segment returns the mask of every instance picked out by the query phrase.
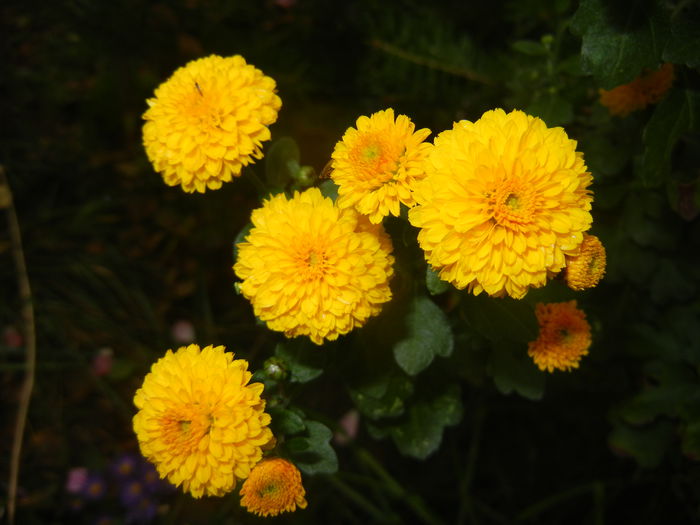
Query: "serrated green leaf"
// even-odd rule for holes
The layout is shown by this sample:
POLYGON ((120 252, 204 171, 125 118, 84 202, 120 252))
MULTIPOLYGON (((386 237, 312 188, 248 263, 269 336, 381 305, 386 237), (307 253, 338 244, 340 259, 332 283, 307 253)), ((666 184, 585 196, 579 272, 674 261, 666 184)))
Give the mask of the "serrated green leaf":
POLYGON ((359 411, 369 418, 375 419, 400 416, 404 411, 404 400, 412 394, 413 386, 410 380, 404 375, 398 371, 395 373, 391 373, 370 379, 364 383, 350 389, 350 395, 359 411))
POLYGON ((449 283, 440 279, 438 273, 428 266, 426 270, 426 286, 428 290, 431 295, 438 295, 443 293, 447 291, 450 287, 449 283))
POLYGON ((265 173, 267 182, 270 187, 277 190, 282 190, 288 184, 296 170, 299 170, 300 153, 299 148, 295 140, 289 137, 282 137, 272 143, 265 156, 265 173))
POLYGON ((405 455, 424 460, 439 448, 445 427, 458 424, 462 416, 461 394, 458 385, 449 385, 442 394, 428 401, 418 401, 411 406, 408 412, 406 421, 400 425, 391 427, 390 434, 400 452, 405 455))
POLYGON ((284 360, 290 371, 290 382, 306 383, 320 376, 323 372, 323 365, 326 355, 323 350, 304 338, 296 338, 278 344, 275 348, 275 355, 284 360))
POLYGON ((332 474, 336 472, 338 468, 337 454, 330 444, 332 433, 325 425, 315 421, 306 421, 306 426, 308 435, 303 437, 296 437, 289 441, 285 446, 295 464, 303 473, 308 475, 323 474, 332 474))
POLYGON ((572 31, 582 37, 581 58, 581 67, 585 72, 595 75, 602 88, 609 89, 629 82, 637 76, 645 69, 656 69, 661 59, 662 53, 670 36, 668 13, 656 2, 636 2, 633 7, 624 2, 607 2, 603 0, 582 0, 571 22, 572 31))
POLYGON ((645 148, 639 174, 645 185, 649 187, 655 187, 665 182, 671 171, 671 158, 675 147, 680 138, 687 132, 698 127, 700 118, 700 94, 686 90, 672 90, 667 96, 656 108, 643 133, 643 141, 645 148))
POLYGON ((483 293, 478 296, 465 295, 462 301, 463 312, 472 328, 486 338, 493 341, 506 340, 518 342, 530 342, 537 338, 539 328, 533 306, 524 301, 510 298, 492 298, 483 293))
POLYGON ((405 320, 408 332, 406 337, 395 344, 393 348, 394 356, 398 365, 409 375, 416 375, 426 368, 432 361, 436 355, 449 356, 453 349, 454 342, 451 328, 444 312, 427 297, 419 296, 414 299, 409 306, 408 312, 405 320))
POLYGON ((672 422, 665 420, 659 420, 650 425, 639 427, 633 427, 622 423, 616 424, 609 438, 609 442, 612 447, 630 455, 644 468, 654 468, 661 462, 666 450, 674 438, 675 431, 672 422))
POLYGON ((540 400, 544 394, 545 374, 539 370, 527 353, 527 347, 523 346, 499 343, 494 345, 490 361, 490 371, 497 389, 505 395, 515 392, 524 397, 534 400, 540 400))
POLYGON ((320 184, 319 188, 323 196, 330 198, 334 201, 338 198, 338 186, 331 180, 326 180, 320 184))

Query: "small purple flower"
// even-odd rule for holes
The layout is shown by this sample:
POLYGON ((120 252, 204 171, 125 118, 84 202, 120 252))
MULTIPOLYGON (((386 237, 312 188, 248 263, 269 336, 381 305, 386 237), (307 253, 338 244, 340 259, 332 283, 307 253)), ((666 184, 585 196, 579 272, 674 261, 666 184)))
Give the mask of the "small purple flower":
POLYGON ((126 480, 135 476, 143 461, 142 457, 129 453, 124 453, 117 457, 110 466, 110 470, 116 479, 121 480, 126 480))
POLYGON ((104 495, 106 491, 106 483, 104 477, 98 473, 94 472, 89 472, 84 485, 81 491, 81 495, 87 500, 92 500, 92 501, 101 499, 104 495))
POLYGON ((167 494, 174 491, 174 486, 160 477, 155 467, 152 463, 144 461, 141 469, 140 476, 145 486, 146 491, 151 494, 167 494))
POLYGON ((130 508, 138 506, 145 497, 145 489, 144 484, 142 481, 134 479, 129 481, 124 484, 120 492, 120 500, 125 507, 130 508))
POLYGON ((157 515, 157 506, 155 502, 149 498, 145 497, 139 500, 136 505, 130 508, 125 518, 125 523, 129 524, 132 523, 146 523, 151 521, 157 515))

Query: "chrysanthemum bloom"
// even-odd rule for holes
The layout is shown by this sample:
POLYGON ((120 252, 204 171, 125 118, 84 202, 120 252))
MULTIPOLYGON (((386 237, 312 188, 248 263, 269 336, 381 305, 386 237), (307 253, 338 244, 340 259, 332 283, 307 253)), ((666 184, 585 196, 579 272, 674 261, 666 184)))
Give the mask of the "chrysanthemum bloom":
POLYGON ((168 352, 154 364, 134 398, 134 403, 139 409, 133 420, 134 429, 144 456, 156 465, 160 475, 198 498, 204 495, 221 496, 233 490, 239 479, 245 479, 262 456, 261 448, 273 437, 269 428, 270 416, 264 412, 265 401, 261 399, 263 383, 248 384, 251 377, 246 360, 237 359, 222 346, 200 348, 194 344, 168 352))
POLYGON ((275 516, 283 512, 293 512, 298 507, 302 509, 307 508, 307 503, 300 473, 296 466, 287 460, 279 458, 264 459, 255 466, 250 475, 245 481, 240 491, 241 499, 241 505, 250 512, 262 516, 275 516))
POLYGON ((662 65, 660 69, 644 73, 629 83, 615 87, 611 90, 599 89, 600 103, 607 108, 612 115, 625 116, 632 112, 643 109, 649 105, 654 104, 660 101, 673 84, 674 74, 674 68, 672 64, 667 63, 662 65))
POLYGON ((529 343, 528 353, 540 370, 551 372, 555 369, 568 371, 572 368, 578 368, 581 357, 588 354, 588 350, 591 344, 591 331, 584 312, 577 308, 575 300, 561 303, 538 303, 535 310, 539 325, 539 334, 537 339, 529 343))
POLYGON ((399 215, 401 203, 409 207, 415 204, 411 189, 414 183, 424 177, 423 163, 432 144, 423 142, 430 133, 430 129, 421 129, 414 132, 414 125, 406 115, 399 115, 395 120, 392 108, 375 113, 369 117, 361 116, 356 121, 357 128, 350 127, 335 147, 331 163, 333 181, 339 186, 337 203, 340 208, 355 207, 358 212, 369 217, 372 223, 378 223, 390 213, 395 216, 399 215))
POLYGON ((517 110, 509 113, 498 109, 486 112, 477 122, 461 121, 439 135, 425 165, 427 177, 416 185, 414 192, 418 205, 409 211, 409 221, 420 230, 418 240, 428 262, 439 274, 441 279, 477 294, 483 291, 492 296, 523 297, 529 288, 543 286, 547 279, 563 269, 566 255, 577 254, 584 232, 590 228, 592 195, 588 188, 592 181, 581 153, 576 151, 576 142, 569 139, 562 128, 548 128, 543 121, 517 110))
POLYGON ((238 259, 233 269, 242 282, 239 289, 252 304, 256 316, 267 323, 269 329, 284 332, 287 337, 305 335, 319 345, 364 324, 368 318, 379 313, 383 304, 392 298, 388 282, 393 273, 390 240, 380 225, 374 225, 352 209, 339 209, 330 198, 324 198, 318 188, 311 188, 288 199, 283 193, 272 197, 251 214, 253 227, 243 243, 238 244, 238 259))
POLYGON ((240 174, 242 167, 262 157, 261 143, 270 139, 270 132, 267 126, 275 122, 282 102, 275 92, 275 81, 245 61, 241 56, 225 57, 214 55, 191 62, 180 68, 155 90, 155 97, 147 100, 149 108, 144 114, 143 141, 148 157, 168 185, 181 185, 185 192, 203 192, 207 189, 217 189, 240 174))
POLYGON ((584 238, 580 248, 580 253, 575 256, 567 257, 566 267, 564 275, 567 285, 574 290, 579 291, 596 286, 602 278, 605 272, 606 266, 606 252, 604 246, 596 236, 584 234, 584 238))

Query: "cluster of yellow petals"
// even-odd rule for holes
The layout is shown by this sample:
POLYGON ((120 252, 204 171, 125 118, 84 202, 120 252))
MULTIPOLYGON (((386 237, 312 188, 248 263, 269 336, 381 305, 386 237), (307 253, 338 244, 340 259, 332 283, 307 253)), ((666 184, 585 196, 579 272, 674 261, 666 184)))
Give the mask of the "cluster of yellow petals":
POLYGON ((270 329, 282 332, 288 337, 304 335, 319 345, 364 324, 367 319, 379 313, 384 303, 391 299, 389 280, 393 273, 392 244, 381 225, 375 225, 351 208, 341 209, 329 198, 325 198, 317 188, 311 188, 288 199, 283 193, 272 197, 250 215, 253 227, 243 242, 238 245, 238 258, 233 270, 241 280, 240 291, 251 302, 256 316, 267 324, 270 329))
POLYGON ((649 105, 654 104, 660 101, 673 84, 674 76, 674 68, 672 64, 666 62, 658 70, 646 72, 627 84, 621 85, 609 90, 599 89, 600 103, 607 108, 612 115, 625 116, 632 112, 643 109, 649 105))
POLYGON ((262 157, 262 142, 270 139, 269 125, 276 121, 281 102, 275 92, 276 82, 245 61, 242 56, 224 57, 213 55, 190 62, 181 68, 155 90, 155 97, 147 100, 149 108, 144 114, 143 141, 149 159, 168 185, 181 185, 185 192, 203 192, 207 189, 217 189, 240 174, 242 167, 262 157))
POLYGON ((600 240, 596 236, 585 234, 578 255, 567 257, 566 269, 564 275, 568 287, 576 291, 579 291, 597 286, 597 285, 604 275, 606 267, 606 252, 604 247, 600 240))
POLYGON ((208 346, 200 350, 199 346, 193 344, 173 352, 170 350, 154 364, 133 399, 138 411, 132 422, 143 455, 155 465, 160 475, 198 499, 201 495, 221 496, 233 490, 238 480, 247 478, 251 470, 262 458, 262 448, 273 438, 269 428, 270 416, 264 412, 266 402, 261 399, 263 383, 248 384, 251 378, 247 361, 236 358, 222 346, 208 346))
POLYGON ((420 229, 418 240, 428 262, 439 274, 441 279, 477 294, 485 291, 489 296, 522 298, 530 287, 542 287, 550 277, 564 269, 567 255, 577 255, 585 231, 590 228, 592 195, 588 188, 592 181, 581 153, 576 151, 576 142, 568 138, 563 128, 548 128, 543 121, 516 110, 509 113, 497 108, 486 113, 474 123, 464 120, 454 124, 453 129, 442 132, 436 139, 425 164, 426 178, 413 187, 417 206, 409 210, 409 222, 420 229))
POLYGON ((537 339, 529 343, 528 353, 540 370, 551 372, 555 369, 567 371, 573 368, 578 368, 581 357, 587 355, 591 342, 591 329, 583 311, 577 308, 576 301, 570 301, 561 303, 538 303, 535 310, 539 326, 539 334, 537 339))
POLYGON ((250 475, 245 481, 240 491, 241 499, 241 505, 250 512, 262 516, 275 516, 283 512, 293 512, 298 507, 302 509, 307 508, 307 502, 305 498, 305 490, 302 484, 301 474, 295 465, 283 458, 272 458, 263 460, 255 466, 250 475))
POLYGON ((336 145, 332 155, 332 179, 339 186, 337 203, 340 208, 355 207, 360 214, 367 215, 372 223, 380 223, 386 215, 399 216, 401 203, 409 207, 415 204, 410 187, 424 176, 423 164, 431 145, 424 142, 430 133, 429 129, 414 130, 414 125, 406 115, 398 115, 395 120, 393 108, 389 108, 371 115, 358 117, 355 128, 350 127, 336 145))

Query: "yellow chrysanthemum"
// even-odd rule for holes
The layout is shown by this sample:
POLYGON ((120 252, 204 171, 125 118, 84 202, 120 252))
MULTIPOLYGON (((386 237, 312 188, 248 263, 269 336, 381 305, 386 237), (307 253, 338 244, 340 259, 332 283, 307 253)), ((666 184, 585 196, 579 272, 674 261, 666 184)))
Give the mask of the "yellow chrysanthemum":
POLYGON ((287 460, 279 458, 270 458, 262 461, 255 466, 250 475, 245 481, 240 491, 241 499, 241 505, 250 512, 262 516, 275 516, 283 512, 293 512, 298 507, 302 509, 307 508, 307 503, 300 473, 296 466, 287 460))
POLYGON ((539 334, 537 339, 529 343, 528 353, 540 370, 551 372, 555 369, 567 371, 573 368, 578 368, 581 357, 587 355, 591 342, 591 329, 584 312, 577 308, 575 300, 561 303, 538 303, 535 310, 539 325, 539 334))
POLYGON ((355 207, 358 212, 369 217, 372 223, 379 223, 388 214, 399 216, 400 202, 409 207, 415 204, 411 189, 413 184, 424 177, 422 164, 431 145, 423 142, 430 133, 430 129, 421 129, 414 132, 414 125, 406 115, 400 115, 394 119, 394 111, 390 108, 376 113, 369 117, 361 116, 356 121, 357 128, 349 128, 335 147, 331 163, 333 181, 338 185, 338 207, 355 207))
POLYGON ((428 262, 444 280, 478 294, 483 291, 492 296, 523 297, 529 288, 543 286, 547 279, 564 268, 566 255, 577 253, 585 231, 590 228, 592 195, 588 188, 592 180, 580 152, 576 152, 576 142, 569 139, 562 128, 548 128, 543 121, 519 111, 506 112, 499 109, 486 112, 477 122, 461 121, 439 135, 425 165, 427 177, 415 187, 417 206, 409 210, 409 221, 420 229, 418 240, 428 262))
POLYGON ((273 438, 269 428, 270 416, 264 412, 265 401, 261 399, 263 383, 248 384, 251 377, 246 360, 237 359, 222 346, 200 348, 195 344, 179 348, 175 353, 170 350, 154 364, 134 398, 134 403, 139 409, 133 420, 134 429, 144 456, 156 465, 160 476, 189 492, 196 498, 206 495, 221 496, 233 490, 238 480, 247 478, 252 468, 262 457, 261 448, 273 438))
POLYGON ((393 272, 390 240, 380 225, 374 225, 352 209, 340 210, 330 198, 324 198, 316 187, 302 193, 296 192, 290 200, 283 194, 276 195, 265 202, 262 207, 253 211, 251 219, 254 226, 243 243, 239 243, 238 260, 233 269, 242 282, 239 290, 251 302, 257 317, 266 322, 270 329, 283 332, 289 337, 307 335, 316 344, 322 344, 324 339, 333 340, 361 325, 370 317, 379 313, 384 303, 390 300, 391 294, 388 282, 393 272))
POLYGON ((270 132, 267 126, 275 122, 282 102, 275 92, 275 81, 245 61, 242 56, 224 57, 214 55, 191 62, 180 68, 155 90, 155 97, 147 100, 149 108, 144 114, 143 141, 147 154, 155 169, 162 175, 165 182, 172 186, 181 185, 185 192, 203 192, 207 189, 217 189, 240 174, 242 167, 262 157, 261 143, 270 139, 270 132))
POLYGON ((584 238, 580 248, 580 253, 575 256, 567 257, 565 276, 565 280, 570 289, 579 291, 596 286, 602 278, 605 272, 606 266, 606 252, 604 246, 596 236, 584 234, 584 238))
POLYGON ((658 70, 644 73, 629 83, 615 87, 611 90, 599 89, 600 103, 607 107, 611 115, 625 116, 632 112, 643 109, 649 105, 654 104, 660 101, 673 84, 674 74, 673 64, 665 63, 658 70))

